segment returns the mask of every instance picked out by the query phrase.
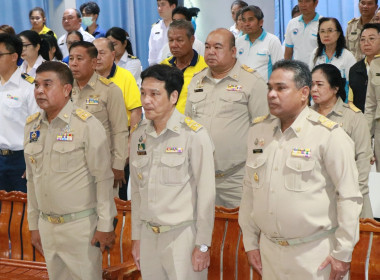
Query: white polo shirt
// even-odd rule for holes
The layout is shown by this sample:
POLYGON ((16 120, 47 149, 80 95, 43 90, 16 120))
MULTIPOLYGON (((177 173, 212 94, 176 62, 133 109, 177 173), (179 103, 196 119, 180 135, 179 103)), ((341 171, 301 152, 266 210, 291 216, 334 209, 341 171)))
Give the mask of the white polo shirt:
POLYGON ((164 20, 160 20, 152 26, 152 27, 149 39, 149 54, 148 61, 149 65, 159 64, 162 60, 162 50, 164 46, 168 43, 168 37, 167 35, 169 26, 167 27, 164 22, 164 20))
POLYGON ((293 59, 302 61, 307 64, 309 63, 310 57, 311 54, 316 47, 318 47, 317 41, 317 37, 319 21, 321 17, 317 12, 314 19, 307 24, 306 25, 303 19, 303 14, 289 21, 286 32, 285 39, 285 46, 293 49, 293 59))
POLYGON ((272 71, 272 65, 279 60, 283 59, 283 53, 280 41, 274 34, 268 33, 263 29, 263 31, 259 38, 257 38, 253 44, 250 40, 248 34, 240 37, 236 40, 237 57, 240 63, 248 66, 254 69, 263 77, 265 81, 268 81, 272 71))

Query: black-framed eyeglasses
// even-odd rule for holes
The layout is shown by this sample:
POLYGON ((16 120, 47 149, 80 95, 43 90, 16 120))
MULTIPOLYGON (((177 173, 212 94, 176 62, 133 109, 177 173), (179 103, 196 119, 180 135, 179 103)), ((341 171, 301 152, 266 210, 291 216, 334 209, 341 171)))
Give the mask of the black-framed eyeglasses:
POLYGON ((10 55, 14 53, 15 52, 9 52, 7 53, 0 53, 0 58, 5 55, 10 55))
POLYGON ((31 44, 23 44, 23 49, 28 47, 29 46, 34 44, 29 43, 31 44))

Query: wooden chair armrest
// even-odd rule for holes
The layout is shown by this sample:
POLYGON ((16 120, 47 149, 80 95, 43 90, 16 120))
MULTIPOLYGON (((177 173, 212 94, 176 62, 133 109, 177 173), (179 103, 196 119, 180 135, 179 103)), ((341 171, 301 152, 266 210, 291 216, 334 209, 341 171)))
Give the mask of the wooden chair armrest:
POLYGON ((131 262, 126 262, 103 269, 103 279, 108 280, 137 280, 142 279, 141 276, 140 272, 137 268, 133 261, 131 262))

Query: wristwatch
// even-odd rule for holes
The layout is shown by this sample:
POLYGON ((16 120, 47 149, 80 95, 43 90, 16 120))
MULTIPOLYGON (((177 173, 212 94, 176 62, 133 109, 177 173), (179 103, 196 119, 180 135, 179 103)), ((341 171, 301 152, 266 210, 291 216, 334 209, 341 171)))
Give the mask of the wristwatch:
POLYGON ((209 248, 207 245, 203 244, 199 245, 197 245, 197 246, 201 252, 205 253, 206 252, 210 249, 209 248))

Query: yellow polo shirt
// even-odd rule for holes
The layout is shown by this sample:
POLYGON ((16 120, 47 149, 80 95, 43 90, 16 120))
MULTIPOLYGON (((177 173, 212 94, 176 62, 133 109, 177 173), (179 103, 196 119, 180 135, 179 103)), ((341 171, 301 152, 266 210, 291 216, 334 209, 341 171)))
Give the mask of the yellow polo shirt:
MULTIPOLYGON (((39 35, 44 34, 48 33, 46 32, 53 31, 45 25, 44 25, 43 29, 39 32, 39 35)), ((54 36, 57 40, 57 37, 55 33, 53 32, 54 34, 54 36)))
POLYGON ((131 111, 142 106, 140 96, 140 92, 135 79, 133 75, 127 70, 123 68, 118 66, 114 63, 110 74, 107 78, 117 85, 122 91, 126 109, 128 117, 128 126, 130 126, 130 121, 131 111))
MULTIPOLYGON (((184 114, 187 98, 188 87, 192 78, 193 78, 194 74, 195 74, 208 67, 208 66, 205 61, 203 56, 199 55, 194 49, 194 55, 192 60, 188 67, 182 70, 184 77, 184 82, 176 107, 179 112, 183 114, 184 114)), ((170 57, 162 61, 161 64, 169 65, 172 66, 176 66, 176 58, 173 56, 170 57)))

